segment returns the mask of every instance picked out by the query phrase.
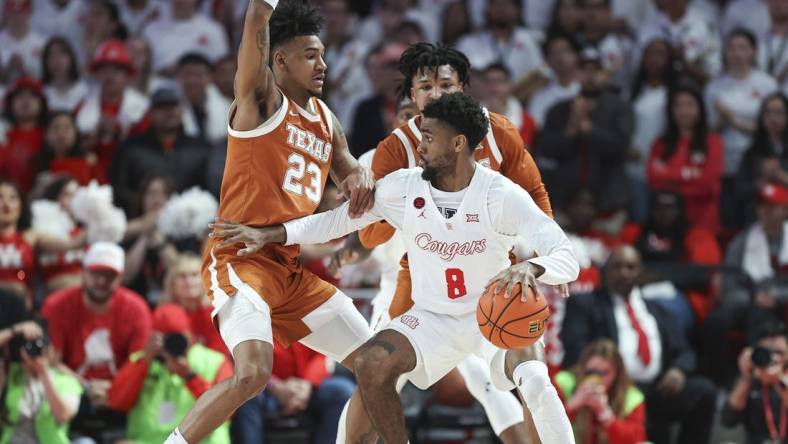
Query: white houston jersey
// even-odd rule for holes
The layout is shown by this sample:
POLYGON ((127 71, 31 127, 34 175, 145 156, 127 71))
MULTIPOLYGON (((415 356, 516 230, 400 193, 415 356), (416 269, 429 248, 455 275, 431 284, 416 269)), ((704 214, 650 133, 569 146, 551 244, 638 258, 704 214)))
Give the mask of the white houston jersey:
POLYGON ((340 237, 374 222, 384 219, 398 229, 406 245, 412 281, 412 294, 415 304, 433 312, 454 315, 474 312, 485 285, 499 272, 510 266, 509 253, 518 234, 540 255, 528 261, 544 268, 545 272, 537 280, 553 286, 575 280, 579 268, 568 240, 558 225, 541 211, 526 191, 501 174, 477 164, 474 175, 452 217, 447 218, 436 205, 432 194, 440 193, 421 177, 422 168, 403 169, 390 174, 377 182, 374 208, 358 219, 349 219, 347 203, 331 211, 285 222, 287 245, 321 243, 340 237))
POLYGON ((514 244, 515 236, 497 233, 493 226, 487 203, 491 186, 498 174, 481 166, 477 166, 477 170, 464 194, 462 201, 451 218, 446 218, 435 203, 432 196, 429 182, 414 174, 408 177, 403 221, 399 227, 406 243, 412 286, 412 297, 415 304, 437 312, 455 315, 474 311, 485 286, 493 276, 511 265, 509 253, 514 244))

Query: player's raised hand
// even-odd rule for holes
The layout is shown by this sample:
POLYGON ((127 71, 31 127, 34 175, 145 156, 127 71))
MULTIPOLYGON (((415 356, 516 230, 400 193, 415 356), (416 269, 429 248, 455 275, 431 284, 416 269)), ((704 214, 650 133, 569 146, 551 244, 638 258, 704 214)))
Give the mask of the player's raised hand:
POLYGON ((544 269, 537 265, 524 261, 508 268, 500 272, 488 282, 485 292, 492 284, 494 293, 497 294, 504 290, 504 298, 508 300, 517 284, 521 284, 521 300, 525 302, 528 292, 524 290, 528 287, 532 288, 537 299, 541 297, 536 282, 536 278, 544 272, 544 269))
POLYGON ((360 166, 349 174, 339 186, 339 189, 343 196, 349 199, 349 216, 352 218, 358 218, 373 207, 374 201, 375 182, 371 170, 366 167, 360 166))
POLYGON ((213 230, 208 236, 222 241, 217 248, 226 248, 238 244, 243 244, 244 247, 238 250, 237 256, 247 256, 258 251, 267 244, 272 243, 283 243, 286 239, 286 232, 282 224, 259 228, 255 228, 244 225, 223 219, 217 217, 217 222, 210 224, 209 227, 213 230))

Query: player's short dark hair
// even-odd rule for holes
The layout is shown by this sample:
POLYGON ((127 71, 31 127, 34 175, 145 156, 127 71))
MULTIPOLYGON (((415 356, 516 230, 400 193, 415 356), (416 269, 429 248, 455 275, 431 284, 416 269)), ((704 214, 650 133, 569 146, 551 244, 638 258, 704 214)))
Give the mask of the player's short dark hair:
POLYGON ((323 20, 316 7, 306 0, 281 0, 271 16, 269 23, 269 30, 270 48, 272 50, 278 46, 300 36, 308 36, 319 35, 322 28, 323 20))
POLYGON ((443 95, 439 98, 427 104, 422 113, 424 118, 434 118, 451 127, 460 134, 464 135, 468 139, 469 150, 473 151, 483 139, 488 131, 489 121, 482 108, 474 99, 463 93, 458 92, 443 95))
POLYGON ((397 91, 400 97, 409 97, 413 79, 422 70, 436 71, 439 66, 450 65, 457 73, 460 83, 464 86, 468 84, 470 73, 470 63, 466 55, 456 49, 443 45, 420 42, 409 46, 400 57, 399 70, 404 78, 397 91))

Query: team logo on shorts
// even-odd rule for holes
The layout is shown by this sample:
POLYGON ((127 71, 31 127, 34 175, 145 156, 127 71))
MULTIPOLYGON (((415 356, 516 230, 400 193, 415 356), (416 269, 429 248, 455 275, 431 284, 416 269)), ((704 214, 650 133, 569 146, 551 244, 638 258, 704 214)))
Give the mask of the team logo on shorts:
POLYGON ((420 209, 424 207, 425 203, 425 202, 424 198, 420 197, 418 197, 414 199, 413 204, 416 209, 420 209))
POLYGON ((418 325, 419 325, 419 321, 417 317, 410 315, 402 315, 400 318, 401 323, 415 330, 418 325))

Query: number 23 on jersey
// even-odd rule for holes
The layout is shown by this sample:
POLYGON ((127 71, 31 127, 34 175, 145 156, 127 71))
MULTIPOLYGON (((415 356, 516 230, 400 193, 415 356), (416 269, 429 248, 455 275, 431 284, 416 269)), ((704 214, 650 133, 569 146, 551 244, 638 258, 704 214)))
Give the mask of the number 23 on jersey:
POLYGON ((316 204, 320 202, 321 198, 321 193, 322 175, 320 167, 315 162, 307 162, 302 154, 294 152, 288 156, 288 168, 284 177, 283 188, 286 191, 299 196, 304 195, 316 204), (305 181, 305 175, 309 175, 308 184, 305 181))

